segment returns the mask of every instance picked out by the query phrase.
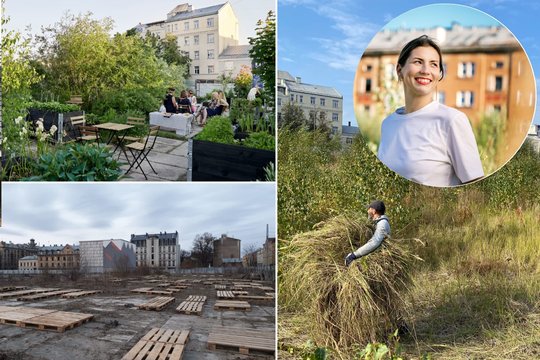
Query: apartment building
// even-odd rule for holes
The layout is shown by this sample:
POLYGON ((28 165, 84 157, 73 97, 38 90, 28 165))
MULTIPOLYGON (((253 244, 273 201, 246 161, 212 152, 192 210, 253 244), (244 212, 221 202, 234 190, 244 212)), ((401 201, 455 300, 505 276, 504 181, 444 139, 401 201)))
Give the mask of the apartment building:
POLYGON ((38 251, 36 247, 35 240, 32 238, 28 244, 16 244, 9 242, 0 241, 0 270, 14 270, 18 269, 19 263, 19 259, 28 256, 36 255, 38 251))
POLYGON ((281 108, 287 104, 294 104, 299 106, 304 112, 305 118, 316 126, 324 123, 331 129, 333 134, 340 135, 342 131, 343 111, 343 97, 335 88, 326 86, 309 84, 303 83, 300 77, 294 77, 289 73, 285 71, 278 71, 278 80, 277 89, 278 95, 277 99, 278 117, 278 123, 281 123, 281 108))
POLYGON ((38 247, 37 264, 38 262, 37 268, 40 270, 48 269, 61 270, 79 269, 80 265, 80 257, 79 246, 67 244, 69 245, 58 245, 38 247))
POLYGON ((138 235, 132 234, 131 237, 130 242, 135 245, 136 253, 136 266, 146 266, 156 268, 173 269, 180 268, 180 248, 178 231, 172 233, 162 232, 154 234, 147 234, 138 235))
POLYGON ((508 152, 513 152, 518 148, 526 134, 532 118, 536 101, 534 77, 530 63, 524 51, 510 32, 502 27, 463 27, 455 22, 451 27, 445 28, 385 30, 378 33, 369 45, 358 66, 356 75, 354 92, 355 113, 361 124, 363 118, 381 120, 404 103, 402 88, 398 83, 395 68, 400 51, 407 42, 424 34, 436 39, 442 50, 445 77, 438 85, 438 92, 436 96, 439 102, 458 109, 466 114, 474 125, 478 124, 484 115, 492 113, 506 114, 506 135, 505 146, 508 152))
POLYGON ((239 23, 230 2, 198 9, 187 3, 182 4, 177 6, 167 14, 167 19, 146 24, 140 24, 135 28, 143 35, 148 31, 162 38, 171 35, 176 37, 179 48, 188 53, 191 60, 190 75, 190 80, 197 88, 197 84, 218 83, 219 74, 235 77, 239 72, 242 64, 251 66, 251 60, 246 56, 246 50, 249 51, 248 45, 242 45, 239 49, 239 23))
POLYGON ((81 241, 79 246, 80 248, 80 267, 82 271, 92 273, 101 273, 113 271, 126 271, 134 269, 136 265, 135 249, 135 245, 123 239, 112 239, 108 240, 97 240, 81 241))
POLYGON ((213 266, 215 267, 241 265, 242 261, 240 254, 241 244, 241 240, 233 238, 224 234, 218 239, 214 240, 213 245, 214 254, 213 255, 213 266))
POLYGON ((38 256, 36 255, 32 255, 30 256, 26 256, 22 258, 19 259, 18 265, 18 269, 21 270, 25 270, 29 271, 38 270, 38 256))

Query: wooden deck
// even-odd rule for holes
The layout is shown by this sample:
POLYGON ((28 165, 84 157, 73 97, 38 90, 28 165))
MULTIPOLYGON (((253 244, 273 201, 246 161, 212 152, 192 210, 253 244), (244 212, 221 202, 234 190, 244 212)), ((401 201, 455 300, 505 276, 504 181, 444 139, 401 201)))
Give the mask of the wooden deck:
POLYGON ((239 310, 250 311, 251 307, 249 303, 245 301, 223 300, 217 300, 214 306, 215 311, 216 310, 239 310))
POLYGON ((155 297, 149 301, 138 306, 139 309, 150 310, 160 311, 164 309, 165 307, 171 303, 174 303, 175 299, 174 297, 155 297))
POLYGON ((189 339, 189 330, 177 330, 153 328, 121 359, 126 360, 143 359, 147 360, 158 359, 181 360, 183 356, 185 346, 189 339))
POLYGON ((73 328, 91 320, 95 316, 90 314, 70 312, 26 307, 18 306, 20 307, 4 307, 0 308, 0 323, 5 324, 10 324, 25 328, 34 328, 40 330, 50 330, 60 332, 73 328))
POLYGON ((269 331, 264 331, 225 327, 214 327, 211 331, 208 338, 208 349, 215 350, 219 347, 238 350, 242 354, 249 354, 254 351, 258 351, 262 352, 271 353, 275 353, 275 332, 269 331))

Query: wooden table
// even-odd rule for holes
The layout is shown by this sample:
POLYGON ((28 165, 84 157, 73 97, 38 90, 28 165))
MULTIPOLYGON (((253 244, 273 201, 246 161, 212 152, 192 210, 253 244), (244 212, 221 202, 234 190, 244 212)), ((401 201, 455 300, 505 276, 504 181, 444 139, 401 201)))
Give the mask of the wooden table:
POLYGON ((94 126, 101 130, 109 130, 112 134, 107 141, 106 144, 110 144, 115 137, 117 141, 117 144, 113 151, 113 154, 120 147, 126 158, 129 164, 129 159, 127 154, 123 146, 125 136, 128 130, 134 127, 133 125, 114 123, 109 122, 107 123, 102 123, 94 126))

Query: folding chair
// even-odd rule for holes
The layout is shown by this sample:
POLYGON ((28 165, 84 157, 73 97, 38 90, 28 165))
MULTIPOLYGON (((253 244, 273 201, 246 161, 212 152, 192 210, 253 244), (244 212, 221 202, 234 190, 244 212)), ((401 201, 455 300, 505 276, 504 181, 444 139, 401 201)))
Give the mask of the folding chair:
POLYGON ((78 128, 79 136, 76 137, 76 140, 80 142, 88 142, 95 141, 95 142, 99 143, 99 133, 98 128, 97 128, 93 126, 79 125, 78 128))
POLYGON ((153 172, 157 174, 156 170, 154 169, 147 156, 153 148, 155 144, 160 126, 151 126, 148 135, 144 141, 131 143, 126 145, 126 147, 131 153, 134 159, 133 163, 131 163, 129 168, 126 172, 126 174, 136 165, 138 165, 134 168, 139 168, 143 174, 146 180, 148 180, 147 176, 142 167, 142 163, 146 160, 153 172))
MULTIPOLYGON (((129 117, 128 117, 127 120, 126 124, 128 125, 132 125, 138 127, 143 126, 147 123, 145 118, 129 117)), ((124 143, 141 141, 142 137, 130 136, 127 135, 123 137, 124 143)))

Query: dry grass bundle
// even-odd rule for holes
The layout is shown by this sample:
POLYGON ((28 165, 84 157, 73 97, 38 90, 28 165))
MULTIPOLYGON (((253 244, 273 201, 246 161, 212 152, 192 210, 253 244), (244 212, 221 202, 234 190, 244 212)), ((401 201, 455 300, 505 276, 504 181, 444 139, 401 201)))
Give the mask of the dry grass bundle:
POLYGON ((347 268, 344 264, 344 256, 369 239, 372 233, 371 227, 364 222, 340 216, 320 224, 312 231, 296 235, 281 253, 280 268, 280 306, 285 310, 305 311, 306 317, 314 322, 310 325, 311 335, 317 343, 343 350, 367 342, 385 339, 388 332, 397 329, 403 307, 403 297, 399 294, 411 282, 407 268, 414 256, 394 239, 387 239, 380 248, 373 253, 354 262, 347 268))

